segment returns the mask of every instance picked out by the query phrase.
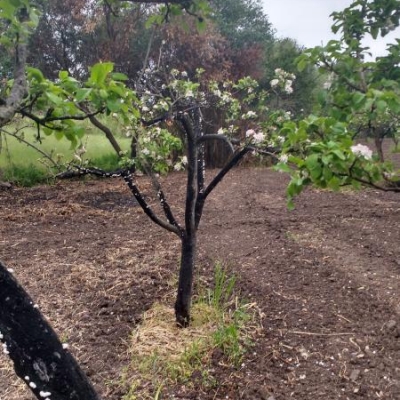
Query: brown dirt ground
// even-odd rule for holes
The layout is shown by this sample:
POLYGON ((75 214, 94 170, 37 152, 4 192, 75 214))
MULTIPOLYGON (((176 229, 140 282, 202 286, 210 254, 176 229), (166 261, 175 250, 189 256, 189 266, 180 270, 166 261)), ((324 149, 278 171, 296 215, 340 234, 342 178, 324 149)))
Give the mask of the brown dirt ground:
MULTIPOLYGON (((297 199, 295 211, 287 211, 285 204, 285 176, 266 169, 238 168, 227 177, 211 196, 206 206, 199 236, 198 268, 200 277, 209 277, 214 260, 224 260, 239 276, 239 285, 243 296, 256 302, 262 314, 262 329, 257 333, 254 347, 248 352, 241 367, 235 369, 217 361, 212 372, 220 384, 216 389, 191 391, 184 387, 171 388, 169 398, 194 399, 257 399, 274 400, 400 399, 400 195, 372 190, 336 192, 308 190, 297 199)), ((70 348, 106 400, 117 400, 123 393, 116 383, 129 360, 127 349, 130 334, 148 308, 158 299, 168 297, 172 303, 174 287, 170 284, 177 271, 179 244, 172 234, 166 233, 148 220, 137 206, 121 180, 95 180, 83 182, 60 182, 55 185, 0 192, 0 256, 30 293, 63 339, 70 343, 70 348)), ((5 355, 0 355, 0 400, 27 400, 32 398, 20 382, 14 379, 5 355)), ((184 187, 184 175, 175 172, 163 181, 171 202, 180 215, 183 203, 178 201, 184 187)), ((142 177, 141 184, 150 200, 150 187, 142 177)))

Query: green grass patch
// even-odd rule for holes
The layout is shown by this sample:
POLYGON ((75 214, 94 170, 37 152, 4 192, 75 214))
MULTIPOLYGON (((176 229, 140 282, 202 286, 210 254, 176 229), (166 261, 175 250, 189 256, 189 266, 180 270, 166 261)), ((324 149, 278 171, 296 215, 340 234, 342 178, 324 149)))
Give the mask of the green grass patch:
POLYGON ((131 364, 127 367, 120 384, 127 393, 122 400, 159 399, 169 387, 178 384, 188 387, 205 389, 218 386, 212 374, 212 362, 221 362, 225 367, 229 365, 234 369, 240 367, 246 350, 250 347, 254 333, 258 327, 255 304, 247 304, 240 302, 235 290, 235 277, 227 275, 225 268, 217 263, 214 278, 214 288, 201 288, 192 306, 192 319, 190 327, 183 329, 176 327, 174 312, 171 307, 158 303, 145 313, 141 324, 132 335, 130 348, 131 364))
POLYGON ((33 164, 27 165, 18 165, 11 164, 2 171, 2 175, 1 180, 15 184, 19 186, 31 187, 39 184, 48 183, 52 180, 47 171, 39 166, 33 164))
MULTIPOLYGON (((55 135, 46 136, 42 134, 39 142, 37 138, 37 131, 33 126, 21 128, 16 125, 6 127, 7 131, 14 132, 18 129, 22 139, 30 143, 42 152, 41 153, 32 147, 14 137, 2 132, 1 136, 0 159, 0 179, 12 182, 18 185, 25 186, 30 186, 41 183, 49 182, 55 173, 60 172, 46 157, 43 152, 53 159, 61 168, 68 163, 74 160, 76 149, 72 148, 70 142, 65 139, 57 140, 55 135)), ((81 156, 82 160, 88 160, 89 164, 109 171, 118 167, 118 158, 106 137, 88 125, 87 134, 81 139, 81 144, 87 151, 81 156)), ((131 138, 120 136, 116 138, 123 150, 129 151, 131 138)))

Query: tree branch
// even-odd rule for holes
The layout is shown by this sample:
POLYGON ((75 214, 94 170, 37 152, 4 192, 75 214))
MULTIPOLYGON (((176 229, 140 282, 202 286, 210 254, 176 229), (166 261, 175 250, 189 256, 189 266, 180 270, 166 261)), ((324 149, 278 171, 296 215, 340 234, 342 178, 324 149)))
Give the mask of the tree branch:
POLYGON ((179 224, 174 216, 170 207, 166 199, 165 195, 163 191, 160 183, 154 174, 151 170, 151 169, 144 166, 145 171, 152 181, 153 186, 156 191, 157 195, 158 198, 163 209, 165 215, 169 223, 174 226, 180 231, 182 236, 183 230, 182 228, 179 224))
POLYGON ((190 117, 185 113, 181 113, 177 115, 180 122, 181 122, 187 138, 187 155, 188 159, 187 170, 187 188, 186 193, 185 216, 185 226, 187 235, 189 236, 195 233, 196 227, 195 211, 198 198, 198 151, 195 134, 190 117))
MULTIPOLYGON (((132 179, 132 173, 128 170, 124 169, 108 172, 98 168, 86 168, 77 165, 73 166, 79 171, 79 175, 71 174, 71 171, 67 171, 58 175, 57 178, 62 178, 66 179, 71 177, 88 175, 92 175, 104 178, 109 178, 122 177, 137 201, 147 216, 158 225, 167 230, 174 233, 181 238, 182 230, 177 223, 173 225, 174 218, 171 211, 169 215, 171 219, 166 222, 156 216, 154 212, 148 204, 137 186, 132 179)), ((165 207, 169 208, 168 203, 165 207)), ((160 197, 164 197, 163 193, 160 197)), ((165 208, 163 212, 167 212, 165 208)), ((167 213, 166 215, 168 219, 167 213)))
MULTIPOLYGON (((23 99, 27 93, 27 84, 25 74, 25 69, 28 50, 27 49, 27 38, 23 37, 18 37, 15 52, 14 81, 10 94, 5 100, 5 104, 0 106, 0 127, 6 125, 14 116, 23 99)), ((20 16, 20 22, 25 22, 28 18, 27 9, 22 9, 20 16)))
POLYGON ((154 222, 158 225, 167 230, 174 233, 181 238, 182 233, 180 228, 168 222, 166 222, 157 217, 145 200, 143 196, 139 190, 137 186, 133 181, 131 172, 127 171, 122 172, 122 177, 143 210, 148 217, 154 222))
POLYGON ((200 143, 213 140, 222 141, 227 144, 233 155, 234 151, 234 148, 230 139, 224 135, 216 134, 206 134, 208 135, 201 136, 201 137, 197 139, 197 144, 201 144, 200 143))
POLYGON ((91 123, 103 132, 107 138, 114 149, 118 156, 119 157, 121 157, 122 150, 110 129, 99 121, 94 115, 89 115, 89 119, 91 123))
POLYGON ((207 197, 212 191, 222 180, 229 171, 249 152, 253 150, 251 147, 244 147, 233 155, 229 161, 226 164, 218 173, 209 184, 204 191, 199 194, 196 204, 195 219, 196 217, 196 226, 197 228, 200 222, 205 201, 207 197))

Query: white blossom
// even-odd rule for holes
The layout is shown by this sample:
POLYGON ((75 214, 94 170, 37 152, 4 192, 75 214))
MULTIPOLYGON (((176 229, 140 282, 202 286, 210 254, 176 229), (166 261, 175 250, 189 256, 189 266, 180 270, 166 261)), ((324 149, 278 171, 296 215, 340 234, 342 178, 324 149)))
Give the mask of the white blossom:
POLYGON ((190 90, 186 90, 185 95, 186 98, 193 97, 194 97, 194 95, 193 91, 189 89, 190 90))
POLYGON ((293 89, 291 85, 292 85, 292 81, 289 80, 285 82, 285 84, 284 91, 288 94, 289 94, 293 93, 293 89))
POLYGON ((285 137, 281 136, 278 136, 277 139, 278 142, 282 144, 285 140, 285 137))
POLYGON ((189 76, 188 75, 186 71, 182 71, 181 74, 181 76, 185 78, 189 76))
POLYGON ((188 162, 187 156, 183 156, 181 160, 181 163, 184 165, 186 165, 188 162))
POLYGON ((360 144, 356 144, 358 145, 351 146, 351 152, 357 156, 361 156, 368 160, 372 159, 373 152, 372 151, 368 146, 360 144))
POLYGON ((29 385, 32 389, 35 389, 37 386, 34 382, 30 382, 29 385))
POLYGON ((285 91, 288 95, 289 94, 293 93, 293 88, 291 87, 285 87, 285 91))
POLYGON ((147 155, 151 154, 150 153, 150 151, 146 148, 145 147, 142 151, 142 154, 147 155))
POLYGON ((221 134, 220 135, 224 134, 224 130, 222 127, 218 129, 217 134, 221 134))
POLYGON ((246 137, 251 139, 254 143, 260 143, 264 141, 265 137, 264 138, 264 133, 260 131, 258 132, 256 132, 252 129, 246 131, 246 137))
POLYGON ((282 163, 287 163, 288 161, 288 155, 286 154, 281 154, 279 158, 279 161, 282 163))
POLYGON ((221 90, 217 89, 215 89, 214 91, 213 89, 213 94, 216 96, 221 97, 222 93, 221 90))
POLYGON ((229 94, 225 92, 222 96, 221 100, 226 103, 228 103, 232 101, 232 99, 230 95, 231 94, 229 94))
POLYGON ((250 130, 247 130, 245 134, 247 138, 253 137, 254 136, 256 132, 252 129, 248 129, 250 130))
POLYGON ((264 133, 260 131, 256 133, 253 137, 254 142, 256 143, 260 143, 264 141, 265 137, 264 138, 264 133))
POLYGON ((276 78, 270 81, 271 88, 272 87, 274 87, 278 85, 279 83, 279 79, 276 79, 276 78))
POLYGON ((51 396, 51 392, 42 391, 41 390, 39 394, 40 396, 41 397, 46 398, 50 396, 51 396))

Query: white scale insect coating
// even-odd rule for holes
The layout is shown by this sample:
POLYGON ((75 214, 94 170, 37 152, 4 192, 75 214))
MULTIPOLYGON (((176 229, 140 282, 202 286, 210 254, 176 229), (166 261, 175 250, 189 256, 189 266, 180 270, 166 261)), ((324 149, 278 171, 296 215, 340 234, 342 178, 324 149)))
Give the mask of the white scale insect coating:
POLYGON ((3 344, 2 345, 3 349, 3 353, 5 354, 9 354, 9 349, 8 351, 7 344, 5 343, 3 344))

